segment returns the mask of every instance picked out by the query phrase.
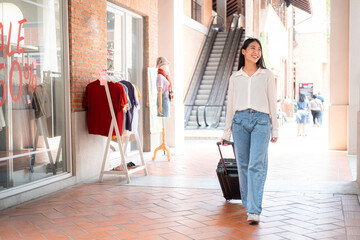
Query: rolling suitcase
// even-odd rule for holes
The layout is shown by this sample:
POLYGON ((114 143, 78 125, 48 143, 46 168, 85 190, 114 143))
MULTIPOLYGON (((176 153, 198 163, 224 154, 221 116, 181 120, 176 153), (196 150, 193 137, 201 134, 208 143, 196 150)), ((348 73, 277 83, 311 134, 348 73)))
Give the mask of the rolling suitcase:
MULTIPOLYGON (((236 159, 234 158, 223 158, 222 153, 220 147, 221 143, 217 141, 217 144, 221 158, 219 162, 216 170, 218 178, 223 194, 223 195, 226 200, 237 199, 241 199, 239 183, 239 182, 236 159)), ((234 143, 232 142, 224 142, 227 144, 232 145, 235 156, 234 143)))

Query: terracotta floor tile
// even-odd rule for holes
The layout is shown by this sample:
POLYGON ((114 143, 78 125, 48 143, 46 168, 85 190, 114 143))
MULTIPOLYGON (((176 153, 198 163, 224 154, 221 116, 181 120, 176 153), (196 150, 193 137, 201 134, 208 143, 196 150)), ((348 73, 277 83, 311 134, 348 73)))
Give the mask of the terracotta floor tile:
POLYGON ((79 235, 86 233, 85 231, 78 227, 66 227, 59 229, 66 234, 70 236, 79 235))
POLYGON ((226 236, 226 234, 222 232, 218 231, 215 231, 211 232, 207 232, 199 234, 192 235, 191 238, 196 239, 214 239, 220 237, 226 236))
POLYGON ((182 226, 168 227, 172 230, 185 235, 188 236, 198 234, 202 233, 200 232, 202 231, 185 226, 180 225, 182 226))
POLYGON ((133 233, 129 231, 121 230, 117 231, 111 231, 110 233, 116 237, 120 239, 138 239, 139 237, 138 235, 133 233))
POLYGON ((58 233, 60 234, 44 234, 44 236, 46 239, 59 240, 69 240, 73 239, 65 234, 58 233))
POLYGON ((190 240, 194 238, 190 238, 184 235, 179 233, 173 232, 174 233, 170 233, 162 234, 161 237, 163 237, 164 239, 173 240, 190 240))
POLYGON ((72 239, 78 240, 95 239, 100 239, 104 237, 110 237, 111 235, 109 233, 105 232, 99 232, 101 233, 96 233, 86 234, 72 237, 74 238, 72 239))
POLYGON ((173 233, 174 231, 168 228, 159 228, 161 229, 157 229, 145 231, 138 232, 138 234, 140 237, 140 238, 144 237, 155 236, 159 236, 166 233, 173 233))

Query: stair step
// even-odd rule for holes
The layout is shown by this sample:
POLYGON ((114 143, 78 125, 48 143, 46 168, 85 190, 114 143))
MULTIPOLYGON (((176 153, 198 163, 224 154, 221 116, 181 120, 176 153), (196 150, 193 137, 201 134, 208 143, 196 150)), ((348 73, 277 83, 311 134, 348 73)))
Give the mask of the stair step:
POLYGON ((212 85, 200 85, 200 90, 202 90, 211 89, 212 87, 212 85))
POLYGON ((205 105, 207 103, 207 99, 205 100, 195 100, 195 105, 205 105))
POLYGON ((209 96, 208 95, 210 94, 211 90, 212 89, 199 89, 198 94, 205 95, 209 96))
POLYGON ((210 75, 206 75, 206 77, 204 74, 203 79, 204 80, 212 80, 213 81, 214 80, 214 76, 210 75))
POLYGON ((205 71, 205 75, 215 75, 216 73, 216 69, 214 70, 207 70, 205 71))
POLYGON ((200 100, 198 101, 202 100, 207 101, 209 96, 207 95, 202 95, 198 94, 196 97, 196 100, 194 101, 200 100))
POLYGON ((202 80, 201 83, 200 87, 202 85, 212 85, 213 84, 213 80, 202 80))
POLYGON ((214 74, 215 75, 217 70, 217 66, 208 66, 205 71, 205 75, 206 73, 207 75, 210 74, 214 74))

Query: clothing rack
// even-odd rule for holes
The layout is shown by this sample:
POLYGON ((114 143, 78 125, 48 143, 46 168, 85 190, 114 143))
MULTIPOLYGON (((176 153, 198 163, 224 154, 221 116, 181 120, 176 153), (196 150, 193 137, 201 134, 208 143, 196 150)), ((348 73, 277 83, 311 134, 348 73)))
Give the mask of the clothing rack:
POLYGON ((106 83, 104 86, 106 92, 107 100, 109 105, 112 121, 111 119, 111 123, 108 136, 103 158, 101 170, 99 180, 102 183, 104 174, 110 174, 123 175, 126 177, 127 183, 130 183, 130 174, 137 172, 141 170, 144 170, 145 175, 149 175, 148 174, 142 151, 142 145, 139 137, 137 131, 129 132, 126 137, 125 144, 124 148, 122 148, 122 143, 118 126, 112 102, 110 93, 109 88, 106 83), (110 146, 110 142, 112 135, 114 129, 115 129, 116 137, 121 158, 121 164, 124 170, 120 171, 115 170, 113 171, 106 171, 105 168, 108 154, 110 146), (142 165, 141 165, 136 168, 130 170, 127 168, 125 151, 131 135, 135 135, 136 140, 139 151, 140 156, 142 165))

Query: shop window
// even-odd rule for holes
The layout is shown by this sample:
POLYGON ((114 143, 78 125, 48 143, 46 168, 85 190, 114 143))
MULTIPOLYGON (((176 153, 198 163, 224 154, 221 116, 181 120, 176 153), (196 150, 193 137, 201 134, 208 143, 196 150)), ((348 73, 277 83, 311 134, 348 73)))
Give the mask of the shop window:
POLYGON ((0 3, 1 36, 3 40, 0 52, 0 194, 4 190, 41 180, 68 172, 68 166, 66 156, 65 96, 64 51, 63 45, 64 41, 63 22, 63 5, 61 0, 39 0, 35 1, 21 0, 11 0, 0 3))
POLYGON ((202 0, 192 0, 191 9, 191 15, 192 19, 193 19, 201 23, 202 15, 201 16, 202 12, 202 0))

